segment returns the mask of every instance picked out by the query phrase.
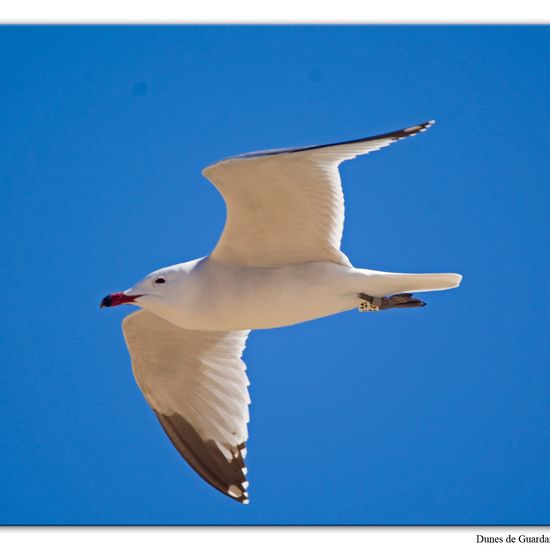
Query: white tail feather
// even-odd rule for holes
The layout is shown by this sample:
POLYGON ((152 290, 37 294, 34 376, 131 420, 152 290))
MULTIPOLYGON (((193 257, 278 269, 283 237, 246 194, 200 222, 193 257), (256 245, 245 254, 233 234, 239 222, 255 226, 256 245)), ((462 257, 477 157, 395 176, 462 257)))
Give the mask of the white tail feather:
POLYGON ((459 286, 462 279, 462 275, 453 273, 412 274, 375 272, 369 271, 368 285, 368 289, 363 291, 375 296, 387 296, 400 293, 433 291, 451 289, 459 286))

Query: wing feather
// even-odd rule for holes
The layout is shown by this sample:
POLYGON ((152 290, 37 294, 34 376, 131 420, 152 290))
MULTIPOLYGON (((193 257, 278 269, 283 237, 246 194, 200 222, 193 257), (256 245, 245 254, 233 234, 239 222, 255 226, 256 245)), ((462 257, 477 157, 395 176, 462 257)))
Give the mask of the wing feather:
POLYGON ((224 198, 227 209, 226 225, 219 241, 210 257, 214 260, 225 263, 267 267, 278 265, 319 261, 331 261, 350 266, 349 260, 340 250, 344 219, 344 200, 338 167, 342 162, 387 146, 396 141, 423 131, 432 125, 431 121, 397 131, 368 138, 334 144, 250 153, 226 159, 204 169, 203 173, 215 186, 224 198))
POLYGON ((248 406, 250 401, 247 389, 249 384, 241 358, 249 331, 220 332, 184 330, 146 311, 140 311, 127 316, 123 322, 123 330, 132 361, 134 376, 147 401, 154 411, 164 430, 178 451, 203 479, 225 494, 240 502, 248 502, 244 459, 245 443, 248 438, 247 423, 249 419, 248 406))

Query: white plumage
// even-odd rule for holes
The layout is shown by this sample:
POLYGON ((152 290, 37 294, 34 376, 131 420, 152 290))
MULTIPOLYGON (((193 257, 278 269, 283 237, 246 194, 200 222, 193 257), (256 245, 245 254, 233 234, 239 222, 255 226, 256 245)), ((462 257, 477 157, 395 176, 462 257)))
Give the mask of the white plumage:
POLYGON ((123 322, 123 330, 131 355, 134 375, 139 386, 152 408, 165 415, 181 414, 205 437, 215 442, 226 457, 231 458, 234 448, 247 439, 248 405, 250 401, 247 389, 249 382, 245 373, 246 367, 241 358, 249 331, 234 331, 228 332, 183 330, 146 311, 139 311, 128 316, 123 322))
POLYGON ((295 151, 250 154, 222 161, 203 170, 203 175, 212 181, 224 198, 227 208, 227 221, 222 235, 210 258, 226 263, 257 266, 271 266, 296 263, 331 261, 349 266, 350 262, 340 250, 344 219, 344 200, 338 167, 342 162, 387 146, 398 139, 390 136, 384 138, 295 151))
POLYGON ((462 276, 453 273, 437 274, 413 274, 389 273, 355 268, 340 250, 344 218, 344 202, 338 167, 342 162, 379 149, 428 128, 433 121, 391 133, 344 143, 247 154, 225 160, 206 168, 203 173, 219 190, 227 204, 227 220, 222 236, 210 256, 155 271, 125 292, 107 296, 101 305, 136 304, 145 310, 129 315, 122 324, 137 382, 164 429, 180 453, 205 480, 230 497, 244 503, 248 501, 245 463, 249 398, 248 381, 241 358, 249 330, 284 326, 356 308, 366 299, 370 310, 420 306, 425 304, 405 293, 452 288, 459 285, 462 276))

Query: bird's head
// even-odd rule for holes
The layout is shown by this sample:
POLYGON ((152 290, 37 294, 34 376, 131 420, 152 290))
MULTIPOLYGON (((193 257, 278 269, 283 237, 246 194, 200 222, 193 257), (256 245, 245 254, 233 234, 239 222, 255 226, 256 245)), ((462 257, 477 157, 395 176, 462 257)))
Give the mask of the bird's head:
POLYGON ((130 288, 122 292, 115 292, 104 297, 100 304, 100 308, 108 307, 112 307, 125 304, 131 304, 150 309, 147 307, 162 299, 174 276, 173 270, 169 269, 161 269, 150 274, 130 288))

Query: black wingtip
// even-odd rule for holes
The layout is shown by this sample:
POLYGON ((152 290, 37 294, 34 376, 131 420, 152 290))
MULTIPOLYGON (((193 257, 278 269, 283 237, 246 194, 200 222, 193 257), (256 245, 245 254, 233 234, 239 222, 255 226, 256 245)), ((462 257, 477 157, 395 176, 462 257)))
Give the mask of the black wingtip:
POLYGON ((233 448, 233 459, 228 460, 214 441, 204 440, 190 423, 182 416, 178 414, 166 415, 154 409, 153 410, 162 427, 177 450, 190 466, 208 483, 223 494, 240 503, 249 504, 248 487, 248 482, 246 478, 247 471, 244 461, 246 453, 246 446, 244 442, 233 448))
MULTIPOLYGON (((396 139, 400 139, 412 136, 425 131, 429 128, 435 124, 436 120, 430 120, 425 122, 402 129, 388 134, 377 136, 377 138, 389 137, 395 137, 396 139)), ((374 137, 370 139, 375 139, 374 137)))
POLYGON ((398 130, 368 137, 319 145, 285 148, 245 153, 224 159, 225 160, 251 159, 261 157, 267 157, 290 153, 296 153, 328 148, 341 145, 348 145, 386 139, 395 141, 413 136, 430 128, 435 123, 434 119, 398 130))

